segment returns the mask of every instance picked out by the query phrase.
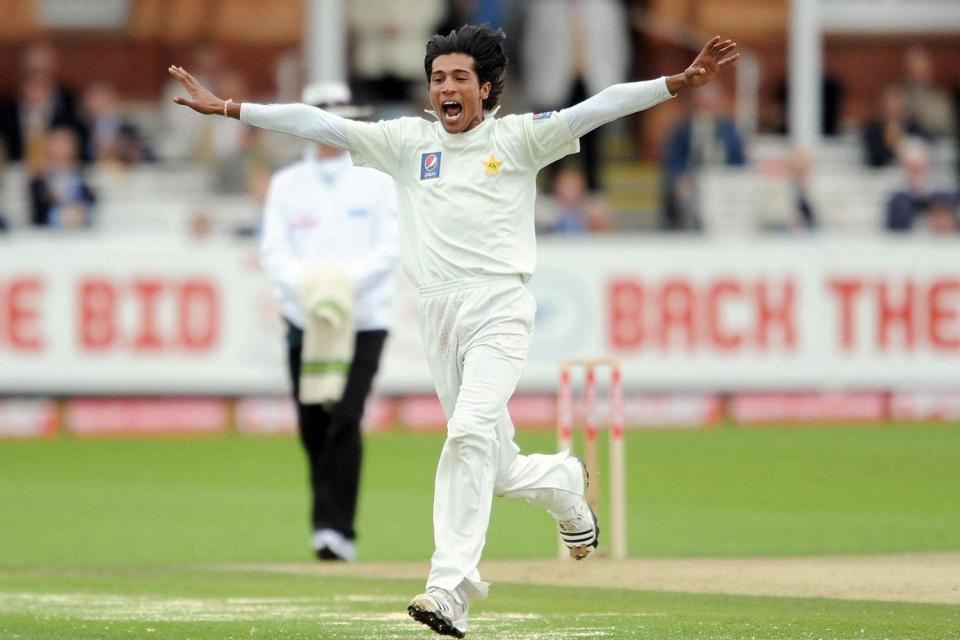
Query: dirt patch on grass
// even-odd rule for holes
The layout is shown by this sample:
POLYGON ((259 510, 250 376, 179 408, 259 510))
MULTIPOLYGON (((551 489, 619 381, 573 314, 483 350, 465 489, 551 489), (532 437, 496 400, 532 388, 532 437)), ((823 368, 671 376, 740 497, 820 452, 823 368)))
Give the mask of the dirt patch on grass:
MULTIPOLYGON (((550 560, 496 560, 481 564, 482 578, 494 583, 520 583, 562 586, 580 586, 648 590, 766 596, 810 597, 960 604, 960 553, 868 556, 846 556, 767 558, 635 559, 623 561, 595 558, 581 562, 550 560)), ((231 568, 352 577, 423 580, 427 574, 427 563, 360 563, 353 564, 275 564, 239 565, 231 568)))

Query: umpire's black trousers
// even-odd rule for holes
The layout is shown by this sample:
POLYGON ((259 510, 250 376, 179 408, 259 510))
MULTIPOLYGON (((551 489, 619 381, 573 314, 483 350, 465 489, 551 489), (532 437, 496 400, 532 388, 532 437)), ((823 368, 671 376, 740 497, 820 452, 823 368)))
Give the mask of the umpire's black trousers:
POLYGON ((360 425, 364 409, 378 366, 387 334, 386 330, 359 331, 356 335, 355 351, 342 399, 328 410, 322 405, 303 405, 298 400, 302 339, 302 330, 288 323, 288 358, 294 398, 297 403, 300 439, 307 456, 313 497, 312 514, 312 530, 335 529, 351 540, 356 537, 354 526, 361 467, 362 445, 360 425))

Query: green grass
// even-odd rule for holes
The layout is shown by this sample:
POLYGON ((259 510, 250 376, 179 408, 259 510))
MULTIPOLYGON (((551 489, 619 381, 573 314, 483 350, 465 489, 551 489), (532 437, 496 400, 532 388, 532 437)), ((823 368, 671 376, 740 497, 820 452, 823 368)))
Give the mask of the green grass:
MULTIPOLYGON (((645 556, 702 556, 888 552, 960 549, 960 427, 921 427, 631 432, 628 442, 629 528, 631 554, 645 556)), ((229 437, 193 440, 103 440, 0 443, 0 501, 7 526, 0 527, 0 565, 63 564, 163 564, 174 562, 305 559, 308 532, 305 464, 296 442, 290 439, 229 437)), ((361 557, 372 560, 427 558, 432 550, 431 519, 432 482, 442 435, 395 433, 368 437, 359 518, 361 557)), ((525 503, 496 499, 487 549, 487 557, 546 557, 555 549, 552 519, 525 503)), ((520 438, 525 451, 546 451, 554 444, 551 433, 531 433, 520 438)))
MULTIPOLYGON (((0 640, 175 638, 417 638, 431 635, 402 617, 403 605, 421 582, 338 579, 212 570, 216 562, 307 561, 307 492, 302 455, 292 439, 228 437, 218 439, 77 441, 66 437, 44 442, 0 442, 0 640)), ((628 443, 630 542, 632 556, 778 555, 960 550, 960 426, 917 426, 631 432, 628 443)), ((471 638, 892 638, 951 638, 960 627, 960 606, 567 589, 498 584, 491 599, 476 604, 471 638)), ((365 560, 427 559, 432 549, 430 507, 434 470, 442 435, 395 433, 368 437, 359 522, 361 555, 365 560)), ((555 550, 552 520, 528 504, 497 500, 486 557, 549 557, 555 550)), ((553 448, 552 433, 524 433, 519 441, 527 452, 553 448)))

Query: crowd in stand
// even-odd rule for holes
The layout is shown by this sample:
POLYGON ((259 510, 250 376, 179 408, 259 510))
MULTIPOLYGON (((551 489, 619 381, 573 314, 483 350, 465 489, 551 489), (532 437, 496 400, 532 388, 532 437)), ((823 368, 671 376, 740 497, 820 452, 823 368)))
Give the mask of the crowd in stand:
POLYGON ((945 88, 936 85, 933 64, 928 52, 921 48, 911 48, 905 55, 905 75, 902 83, 885 87, 879 98, 876 117, 865 124, 863 134, 866 162, 869 167, 899 166, 903 177, 903 186, 890 196, 885 214, 886 229, 899 232, 920 228, 932 233, 956 233, 960 227, 957 215, 959 199, 955 185, 933 184, 930 175, 931 162, 930 145, 943 140, 960 140, 960 104, 954 104, 945 88))
MULTIPOLYGON (((27 180, 30 226, 73 229, 95 226, 98 196, 88 180, 86 169, 125 171, 147 163, 187 163, 210 171, 212 193, 249 195, 256 204, 273 169, 297 156, 288 140, 280 149, 262 133, 231 120, 198 118, 169 100, 180 88, 171 82, 152 110, 150 120, 161 124, 146 132, 118 89, 106 79, 72 92, 61 81, 55 48, 43 42, 26 47, 19 69, 17 91, 0 99, 0 190, 22 188, 3 178, 2 164, 21 166, 27 180)), ((351 67, 358 100, 374 103, 383 116, 417 112, 423 91, 422 46, 429 34, 469 21, 492 23, 518 35, 507 40, 511 61, 511 107, 540 111, 566 107, 615 83, 629 80, 631 47, 624 5, 616 0, 531 0, 521 3, 498 0, 401 0, 385 3, 348 2, 351 31, 351 67)), ((859 125, 860 136, 850 136, 851 124, 838 124, 843 90, 834 77, 825 78, 824 133, 862 144, 863 164, 850 170, 899 172, 901 185, 891 184, 886 211, 877 212, 877 223, 892 231, 920 230, 940 235, 960 230, 956 173, 943 185, 931 173, 932 149, 960 145, 960 93, 952 97, 936 72, 929 52, 918 46, 905 53, 902 81, 878 90, 874 115, 859 125)), ((703 194, 697 185, 701 173, 715 168, 751 166, 750 140, 745 140, 728 111, 722 87, 713 86, 693 94, 683 116, 665 136, 658 164, 662 180, 659 227, 669 230, 702 229, 703 194)), ((614 229, 603 181, 601 143, 603 129, 581 140, 581 153, 545 171, 536 221, 542 232, 573 233, 614 229)), ((818 158, 801 149, 784 152, 783 166, 790 185, 788 230, 814 230, 821 224, 811 175, 817 173, 818 158)), ((249 96, 246 77, 229 65, 215 45, 197 46, 187 68, 222 96, 249 96)), ((210 222, 199 211, 189 225, 195 236, 210 232, 210 222)), ((12 226, 5 218, 0 198, 0 233, 12 226)))
POLYGON ((115 87, 105 81, 86 86, 78 97, 61 83, 56 50, 49 43, 37 43, 26 50, 19 70, 20 82, 15 95, 3 97, 0 103, 0 157, 3 162, 21 163, 29 179, 30 224, 34 226, 72 229, 92 226, 96 196, 84 177, 84 166, 91 164, 131 167, 155 159, 152 152, 134 124, 124 113, 124 106, 115 87))

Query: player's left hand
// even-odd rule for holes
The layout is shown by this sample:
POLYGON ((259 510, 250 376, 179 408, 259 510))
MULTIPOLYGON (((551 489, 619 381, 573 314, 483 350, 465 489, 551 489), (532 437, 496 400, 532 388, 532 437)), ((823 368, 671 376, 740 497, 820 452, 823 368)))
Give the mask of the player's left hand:
POLYGON ((691 64, 684 72, 684 84, 688 87, 700 87, 712 81, 720 69, 736 61, 741 56, 736 51, 737 44, 729 39, 723 40, 720 36, 716 36, 705 44, 703 48, 691 64))

